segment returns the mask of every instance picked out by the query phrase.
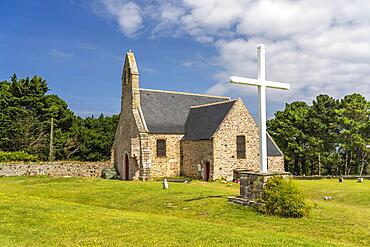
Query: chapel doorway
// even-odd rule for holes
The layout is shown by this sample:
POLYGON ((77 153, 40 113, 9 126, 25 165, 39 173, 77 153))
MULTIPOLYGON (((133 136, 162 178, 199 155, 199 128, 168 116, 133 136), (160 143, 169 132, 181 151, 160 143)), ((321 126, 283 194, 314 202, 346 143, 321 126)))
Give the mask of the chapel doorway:
POLYGON ((125 154, 125 180, 129 180, 129 158, 127 154, 125 154))
POLYGON ((205 162, 205 168, 204 172, 205 170, 204 179, 205 181, 209 181, 210 177, 210 171, 211 169, 210 164, 209 162, 205 162))

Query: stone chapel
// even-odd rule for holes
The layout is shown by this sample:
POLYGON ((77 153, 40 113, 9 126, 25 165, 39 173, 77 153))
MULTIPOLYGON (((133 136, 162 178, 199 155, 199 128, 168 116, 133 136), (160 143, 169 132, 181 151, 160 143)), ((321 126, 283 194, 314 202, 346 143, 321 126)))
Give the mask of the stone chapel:
MULTIPOLYGON (((241 99, 232 100, 228 97, 139 88, 139 73, 133 52, 126 52, 122 78, 121 112, 115 138, 113 153, 114 164, 119 174, 120 179, 130 180, 134 179, 147 180, 157 177, 187 176, 205 180, 225 179, 232 180, 235 173, 241 170, 259 171, 259 143, 258 126, 241 99)), ((268 150, 268 171, 284 171, 284 161, 283 154, 268 134, 267 138, 268 150)))

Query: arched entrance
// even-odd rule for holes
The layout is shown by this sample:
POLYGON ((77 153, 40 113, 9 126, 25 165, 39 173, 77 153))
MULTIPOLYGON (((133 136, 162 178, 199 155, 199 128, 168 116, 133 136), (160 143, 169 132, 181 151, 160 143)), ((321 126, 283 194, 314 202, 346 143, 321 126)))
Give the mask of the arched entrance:
POLYGON ((129 180, 129 158, 127 154, 125 154, 125 178, 124 178, 125 180, 129 180))
POLYGON ((205 171, 204 176, 204 180, 207 181, 210 179, 210 171, 211 169, 210 164, 209 162, 205 162, 205 168, 204 173, 205 171))

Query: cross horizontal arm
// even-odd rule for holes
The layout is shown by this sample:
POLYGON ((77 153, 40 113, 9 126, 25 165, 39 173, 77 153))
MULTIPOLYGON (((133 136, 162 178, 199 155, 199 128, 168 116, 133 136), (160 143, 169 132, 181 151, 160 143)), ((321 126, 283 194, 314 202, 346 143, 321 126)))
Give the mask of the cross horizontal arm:
POLYGON ((290 89, 290 84, 286 83, 276 82, 271 81, 259 80, 241 77, 236 76, 232 76, 231 78, 230 76, 230 83, 237 84, 249 85, 258 86, 265 86, 269 88, 282 89, 286 90, 290 89))

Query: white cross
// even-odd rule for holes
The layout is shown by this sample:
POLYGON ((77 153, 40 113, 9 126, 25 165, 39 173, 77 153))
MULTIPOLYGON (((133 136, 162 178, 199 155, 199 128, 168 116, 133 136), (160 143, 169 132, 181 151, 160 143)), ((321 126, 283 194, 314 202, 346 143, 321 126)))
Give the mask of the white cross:
POLYGON ((234 76, 230 77, 230 83, 236 84, 251 85, 258 87, 259 101, 259 118, 260 122, 259 127, 259 142, 260 172, 267 172, 267 156, 266 123, 266 87, 271 88, 282 89, 286 90, 290 89, 290 84, 286 83, 276 82, 270 81, 266 81, 265 76, 265 45, 261 44, 257 46, 258 66, 258 79, 253 79, 241 77, 234 76))

